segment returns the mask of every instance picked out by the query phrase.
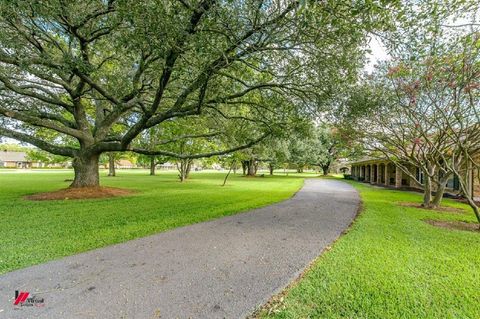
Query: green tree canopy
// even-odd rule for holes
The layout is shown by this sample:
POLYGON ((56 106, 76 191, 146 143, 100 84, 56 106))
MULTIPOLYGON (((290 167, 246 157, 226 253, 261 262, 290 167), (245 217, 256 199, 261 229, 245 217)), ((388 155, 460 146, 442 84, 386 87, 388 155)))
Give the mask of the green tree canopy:
POLYGON ((150 154, 154 151, 133 147, 134 140, 146 130, 169 121, 193 118, 190 125, 195 125, 195 116, 220 117, 229 120, 247 122, 255 126, 245 144, 229 146, 223 153, 248 147, 268 136, 273 127, 287 124, 289 118, 312 116, 318 101, 332 93, 342 81, 353 81, 363 58, 362 44, 369 30, 383 28, 392 8, 383 1, 255 1, 177 0, 157 1, 109 0, 61 1, 57 0, 31 1, 13 0, 0 3, 0 135, 30 143, 53 154, 72 157, 75 174, 74 187, 98 185, 98 158, 104 152, 132 150, 139 153, 150 154))

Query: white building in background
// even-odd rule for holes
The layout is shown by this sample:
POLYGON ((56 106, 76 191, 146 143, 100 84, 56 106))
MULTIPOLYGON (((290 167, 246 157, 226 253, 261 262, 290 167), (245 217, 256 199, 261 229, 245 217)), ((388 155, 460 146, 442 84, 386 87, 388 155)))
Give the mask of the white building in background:
POLYGON ((176 170, 177 168, 175 164, 170 162, 164 162, 166 163, 159 164, 158 167, 159 169, 164 170, 176 170))
POLYGON ((0 167, 9 168, 24 168, 39 167, 40 163, 35 163, 27 159, 27 154, 24 152, 2 150, 1 152, 0 150, 0 167))

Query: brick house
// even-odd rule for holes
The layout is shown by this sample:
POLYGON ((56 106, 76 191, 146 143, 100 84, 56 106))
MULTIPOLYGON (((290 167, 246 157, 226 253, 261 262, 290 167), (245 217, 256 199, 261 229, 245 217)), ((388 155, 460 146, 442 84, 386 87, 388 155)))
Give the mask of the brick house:
MULTIPOLYGON (((358 181, 362 181, 367 183, 396 188, 404 188, 423 189, 422 185, 420 185, 406 174, 391 161, 384 159, 373 159, 368 158, 351 163, 351 172, 352 178, 358 181)), ((480 182, 477 175, 479 172, 471 170, 470 174, 469 185, 472 189, 475 197, 480 199, 480 182)), ((460 190, 459 183, 457 177, 453 177, 447 182, 446 193, 455 194, 459 194, 460 190)), ((412 175, 415 175, 418 180, 422 182, 422 172, 416 166, 410 166, 409 169, 412 175)), ((478 159, 480 160, 480 155, 478 159)))

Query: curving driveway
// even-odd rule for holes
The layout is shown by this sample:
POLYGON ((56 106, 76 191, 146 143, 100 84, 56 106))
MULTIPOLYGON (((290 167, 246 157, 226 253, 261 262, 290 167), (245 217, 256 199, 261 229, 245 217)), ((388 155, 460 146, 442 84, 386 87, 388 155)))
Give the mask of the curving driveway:
POLYGON ((360 199, 353 187, 340 181, 327 179, 309 179, 298 193, 289 200, 245 213, 180 228, 16 271, 0 276, 0 318, 103 318, 243 318, 298 276, 312 260, 318 256, 324 248, 333 242, 352 221, 357 211, 360 199), (25 307, 15 310, 13 304, 15 290, 27 291, 45 299, 45 307, 25 307))

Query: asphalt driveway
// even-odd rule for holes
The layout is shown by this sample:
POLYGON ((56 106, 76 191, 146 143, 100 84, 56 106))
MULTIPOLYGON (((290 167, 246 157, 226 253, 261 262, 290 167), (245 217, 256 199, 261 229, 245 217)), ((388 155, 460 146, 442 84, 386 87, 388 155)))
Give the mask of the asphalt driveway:
POLYGON ((321 253, 324 248, 333 242, 352 221, 358 208, 360 200, 355 188, 338 180, 324 179, 309 179, 298 193, 290 199, 274 205, 211 221, 183 227, 147 237, 95 250, 12 272, 0 276, 0 318, 62 318, 243 318, 278 292, 303 271, 308 264, 321 253), (13 306, 15 290, 26 291, 44 301, 43 306, 13 306))

